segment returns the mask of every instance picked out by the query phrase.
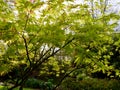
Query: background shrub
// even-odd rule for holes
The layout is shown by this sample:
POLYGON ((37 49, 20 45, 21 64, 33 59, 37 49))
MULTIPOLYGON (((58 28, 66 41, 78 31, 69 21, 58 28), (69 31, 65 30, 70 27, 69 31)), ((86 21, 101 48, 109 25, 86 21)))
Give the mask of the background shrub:
POLYGON ((68 78, 65 80, 64 81, 60 87, 63 88, 60 90, 120 90, 120 81, 119 80, 111 79, 112 80, 104 79, 90 78, 89 78, 81 80, 82 81, 76 81, 76 80, 72 78, 68 78))
POLYGON ((27 80, 25 84, 25 87, 36 88, 43 90, 52 90, 53 86, 54 86, 51 79, 50 78, 47 82, 33 78, 31 78, 27 80))

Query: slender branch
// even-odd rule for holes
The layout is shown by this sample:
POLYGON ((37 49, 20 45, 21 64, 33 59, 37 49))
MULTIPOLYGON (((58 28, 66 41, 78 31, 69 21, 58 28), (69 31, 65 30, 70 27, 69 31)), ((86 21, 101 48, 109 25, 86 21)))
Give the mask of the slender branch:
POLYGON ((57 87, 60 86, 60 85, 66 77, 67 77, 73 72, 79 68, 74 68, 74 69, 64 75, 63 77, 59 82, 53 89, 54 90, 56 90, 57 87))
POLYGON ((55 47, 53 47, 52 52, 53 54, 55 51, 55 47))
POLYGON ((75 39, 75 37, 73 37, 73 38, 67 41, 61 48, 61 49, 65 47, 75 39))
POLYGON ((23 31, 24 29, 25 31, 28 23, 28 22, 30 14, 28 11, 28 14, 26 16, 26 21, 24 27, 23 31))
MULTIPOLYGON (((46 59, 49 59, 47 57, 48 52, 50 52, 53 47, 52 46, 40 57, 39 58, 36 63, 36 64, 42 62, 46 59), (45 57, 46 55, 46 58, 43 57, 45 57)), ((48 56, 50 56, 49 54, 48 56)))
POLYGON ((39 57, 42 57, 45 50, 45 45, 44 45, 41 52, 39 53, 39 57))
POLYGON ((94 15, 95 14, 94 11, 94 2, 95 1, 91 0, 91 4, 92 16, 93 20, 95 18, 94 15))
POLYGON ((37 49, 35 49, 34 54, 33 60, 35 61, 37 56, 37 49))
MULTIPOLYGON (((54 52, 53 52, 49 55, 44 58, 45 57, 39 58, 42 60, 37 62, 39 63, 37 65, 39 66, 40 65, 51 57, 55 55, 57 53, 62 49, 65 47, 75 39, 74 36, 73 38, 69 40, 60 48, 54 52)), ((50 50, 51 50, 52 47, 46 52, 46 53, 50 50)))
POLYGON ((31 62, 29 54, 27 42, 25 37, 24 36, 23 34, 22 37, 24 41, 26 52, 27 58, 31 66, 31 62))
POLYGON ((43 55, 43 56, 39 58, 42 58, 48 54, 51 50, 53 47, 52 45, 43 55))
MULTIPOLYGON (((24 31, 23 32, 22 37, 24 41, 26 52, 27 58, 31 66, 31 62, 29 54, 28 46, 26 38, 24 36, 24 31)), ((24 29, 23 30, 26 30, 27 25, 29 18, 30 13, 28 12, 27 16, 26 17, 26 23, 25 21, 24 29)))
POLYGON ((103 13, 105 13, 107 8, 108 2, 108 0, 105 0, 104 3, 103 13))

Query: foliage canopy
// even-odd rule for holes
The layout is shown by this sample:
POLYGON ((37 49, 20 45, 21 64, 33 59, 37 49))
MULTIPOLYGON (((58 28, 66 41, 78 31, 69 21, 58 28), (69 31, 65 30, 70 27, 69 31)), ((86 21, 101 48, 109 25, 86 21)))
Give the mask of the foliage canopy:
POLYGON ((0 3, 0 66, 1 64, 0 71, 0 75, 3 75, 10 71, 13 67, 18 67, 22 64, 26 64, 23 69, 20 73, 18 80, 16 82, 16 86, 22 85, 28 78, 28 76, 33 76, 34 71, 38 70, 39 74, 40 74, 39 70, 43 70, 41 71, 48 70, 45 73, 49 72, 51 66, 53 72, 56 71, 56 76, 59 76, 60 72, 64 73, 69 72, 74 69, 80 69, 82 70, 74 71, 79 74, 81 71, 85 73, 90 74, 97 71, 108 72, 107 74, 111 76, 111 71, 115 71, 119 77, 119 69, 113 66, 119 65, 113 61, 116 51, 119 55, 119 48, 120 41, 117 35, 113 35, 114 28, 117 24, 117 21, 120 17, 114 13, 110 13, 106 11, 108 7, 105 0, 100 0, 100 2, 95 1, 91 0, 90 5, 86 3, 82 4, 75 4, 73 0, 68 1, 66 0, 50 0, 46 1, 38 0, 23 0, 9 1, 1 0, 0 3), (114 21, 112 24, 110 22, 111 20, 114 21), (110 62, 114 62, 113 64, 110 62))

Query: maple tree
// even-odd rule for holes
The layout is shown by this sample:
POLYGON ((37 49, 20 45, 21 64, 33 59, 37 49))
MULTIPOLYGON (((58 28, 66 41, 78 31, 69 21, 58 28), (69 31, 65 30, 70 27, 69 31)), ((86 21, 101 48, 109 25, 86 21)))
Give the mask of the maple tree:
MULTIPOLYGON (((84 68, 88 72, 104 71, 110 71, 115 68, 109 64, 109 60, 113 53, 110 49, 112 44, 117 44, 117 48, 119 41, 115 42, 111 33, 114 32, 113 28, 117 25, 116 23, 119 18, 119 16, 113 13, 105 13, 106 6, 103 6, 102 2, 100 3, 91 1, 91 3, 95 3, 94 5, 90 6, 87 4, 75 4, 74 1, 58 0, 50 0, 46 1, 34 0, 18 0, 14 1, 0 1, 0 8, 1 6, 0 13, 1 13, 0 18, 0 33, 1 37, 0 48, 0 57, 1 61, 0 74, 3 75, 8 72, 13 68, 21 64, 25 64, 24 69, 19 73, 19 77, 15 81, 15 85, 8 90, 11 90, 16 87, 21 86, 20 89, 22 89, 22 87, 26 81, 33 73, 36 70, 50 61, 53 63, 59 59, 59 55, 61 53, 65 54, 60 56, 66 57, 68 60, 61 60, 61 62, 65 62, 65 61, 69 63, 68 68, 69 69, 56 87, 61 84, 62 80, 66 77, 71 73, 78 69, 84 68), (110 20, 114 20, 116 22, 109 24, 110 20), (96 9, 98 9, 99 14, 95 13, 96 9)), ((117 70, 117 74, 119 75, 119 70, 117 70)))

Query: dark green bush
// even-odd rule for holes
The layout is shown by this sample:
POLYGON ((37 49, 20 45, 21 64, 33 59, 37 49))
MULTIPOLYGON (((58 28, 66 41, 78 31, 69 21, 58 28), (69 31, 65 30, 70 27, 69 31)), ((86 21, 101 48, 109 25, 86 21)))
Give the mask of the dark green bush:
POLYGON ((27 80, 25 84, 25 87, 36 88, 38 88, 42 90, 52 90, 53 86, 54 86, 52 82, 53 81, 49 79, 47 82, 33 78, 31 78, 27 80))
POLYGON ((40 86, 40 81, 34 78, 31 78, 27 80, 25 84, 26 87, 37 88, 41 87, 40 86))
POLYGON ((72 78, 68 78, 65 80, 64 81, 60 87, 63 89, 61 90, 119 90, 120 88, 120 81, 118 80, 114 80, 102 79, 90 78, 84 79, 80 81, 75 81, 77 80, 72 78))

